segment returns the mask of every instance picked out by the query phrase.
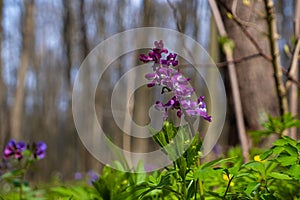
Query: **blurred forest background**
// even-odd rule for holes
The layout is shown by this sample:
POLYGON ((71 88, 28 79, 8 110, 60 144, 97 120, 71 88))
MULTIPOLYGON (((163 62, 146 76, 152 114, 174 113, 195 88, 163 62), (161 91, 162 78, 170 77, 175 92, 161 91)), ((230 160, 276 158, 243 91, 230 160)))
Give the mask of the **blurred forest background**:
MULTIPOLYGON (((105 0, 54 0, 50 1, 42 0, 0 0, 0 44, 0 149, 3 149, 8 140, 13 138, 18 140, 31 141, 43 140, 48 144, 47 157, 38 166, 40 173, 36 174, 36 178, 44 180, 54 176, 60 176, 64 179, 72 179, 75 172, 84 172, 92 169, 99 170, 102 166, 85 149, 77 135, 72 116, 72 90, 74 79, 79 68, 84 59, 92 49, 102 41, 115 34, 129 29, 148 26, 169 28, 183 32, 197 41, 206 49, 220 68, 225 82, 228 102, 227 120, 219 143, 223 149, 240 143, 235 114, 230 78, 225 57, 222 53, 216 24, 208 0, 121 0, 117 1, 105 0)), ((244 27, 253 36, 265 54, 270 54, 268 39, 262 32, 267 32, 267 25, 262 16, 264 11, 263 0, 246 0, 230 1, 222 0, 217 3, 229 37, 235 42, 234 59, 241 59, 248 56, 255 55, 250 58, 236 63, 236 67, 242 106, 244 113, 243 118, 247 132, 261 128, 260 124, 266 119, 267 114, 279 115, 280 111, 277 98, 271 63, 261 56, 251 41, 240 28, 244 27), (243 24, 238 26, 232 17, 252 25, 243 24), (232 10, 234 2, 237 10, 232 10)), ((279 47, 281 63, 287 70, 291 62, 291 53, 293 48, 294 24, 296 1, 275 0, 275 4, 279 47)), ((125 143, 124 138, 111 123, 112 116, 100 107, 110 102, 110 96, 114 85, 112 80, 116 74, 120 77, 127 70, 138 63, 138 54, 131 54, 131 62, 124 67, 120 60, 110 66, 110 72, 104 77, 105 87, 99 88, 96 99, 96 108, 100 108, 98 114, 99 119, 108 126, 112 138, 118 138, 115 142, 124 147, 125 143)), ((147 151, 151 148, 152 143, 133 139, 126 144, 131 146, 134 151, 147 151)), ((134 118, 143 121, 146 110, 142 103, 134 107, 134 118)), ((135 94, 136 102, 149 102, 146 91, 140 91, 135 94)))

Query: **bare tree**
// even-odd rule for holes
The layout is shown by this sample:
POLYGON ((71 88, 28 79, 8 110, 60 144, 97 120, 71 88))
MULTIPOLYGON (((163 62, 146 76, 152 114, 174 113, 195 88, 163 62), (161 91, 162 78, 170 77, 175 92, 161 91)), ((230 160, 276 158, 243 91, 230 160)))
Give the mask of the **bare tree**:
POLYGON ((25 5, 24 12, 22 18, 23 19, 22 24, 23 24, 22 29, 22 45, 21 60, 20 65, 18 71, 16 89, 14 101, 14 106, 12 107, 10 123, 11 136, 16 139, 20 139, 21 137, 22 125, 23 103, 24 105, 25 83, 26 73, 28 66, 30 62, 30 54, 32 46, 34 30, 34 19, 35 5, 33 0, 24 1, 25 5))
POLYGON ((3 8, 3 0, 0 0, 0 23, 1 21, 0 28, 0 133, 1 141, 5 141, 6 131, 7 117, 5 116, 6 104, 5 106, 6 92, 6 88, 5 84, 3 80, 2 69, 2 63, 3 65, 2 58, 2 48, 3 30, 2 22, 3 8))

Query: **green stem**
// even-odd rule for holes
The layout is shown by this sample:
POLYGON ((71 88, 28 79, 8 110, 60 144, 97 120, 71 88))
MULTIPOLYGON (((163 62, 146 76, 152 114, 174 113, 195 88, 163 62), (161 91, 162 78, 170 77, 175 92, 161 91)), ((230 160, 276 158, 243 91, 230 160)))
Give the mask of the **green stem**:
MULTIPOLYGON (((204 200, 205 199, 204 194, 203 182, 202 182, 199 178, 196 183, 197 184, 198 182, 199 186, 200 200, 204 200)), ((186 120, 188 123, 193 137, 194 135, 195 137, 196 133, 194 129, 193 125, 190 119, 186 119, 186 120)), ((197 164, 197 168, 198 170, 201 164, 200 159, 200 158, 198 158, 197 164)), ((185 116, 189 116, 185 113, 187 112, 184 112, 185 116)))
POLYGON ((186 179, 185 178, 187 177, 184 176, 182 190, 182 192, 184 199, 187 199, 186 192, 186 179))
MULTIPOLYGON (((199 179, 197 181, 199 184, 200 198, 200 200, 204 200, 205 199, 204 194, 203 182, 199 179)), ((201 164, 200 159, 200 157, 197 162, 197 170, 199 168, 201 164)))
POLYGON ((177 197, 181 197, 183 199, 184 198, 182 194, 181 193, 177 191, 172 189, 172 188, 167 187, 163 187, 162 190, 164 190, 175 193, 177 195, 179 196, 177 197))
POLYGON ((20 200, 24 199, 23 198, 23 185, 25 182, 25 174, 29 167, 31 163, 32 162, 27 161, 25 164, 24 169, 23 167, 24 171, 25 172, 22 172, 20 183, 20 189, 19 196, 20 200))
POLYGON ((228 183, 227 186, 226 190, 223 196, 223 200, 227 199, 226 198, 227 193, 229 190, 230 185, 232 180, 233 180, 234 176, 231 177, 233 178, 230 178, 228 183))
POLYGON ((22 200, 23 198, 23 185, 25 177, 25 172, 21 175, 20 186, 19 199, 22 200))

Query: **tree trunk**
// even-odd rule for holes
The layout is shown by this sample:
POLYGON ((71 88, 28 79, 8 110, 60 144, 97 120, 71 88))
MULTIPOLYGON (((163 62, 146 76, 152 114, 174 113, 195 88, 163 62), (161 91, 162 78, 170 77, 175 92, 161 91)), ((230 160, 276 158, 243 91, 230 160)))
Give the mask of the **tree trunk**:
POLYGON ((3 0, 0 0, 0 40, 0 134, 0 139, 1 141, 5 141, 7 139, 5 138, 7 134, 6 135, 7 129, 6 131, 7 120, 8 122, 6 115, 5 117, 6 105, 5 106, 6 98, 6 87, 2 77, 3 77, 2 72, 2 50, 3 31, 2 23, 3 7, 3 0))
MULTIPOLYGON (((267 114, 278 115, 279 110, 274 79, 274 74, 271 63, 262 57, 256 57, 236 64, 240 93, 242 101, 243 112, 247 130, 257 130, 261 128, 261 123, 266 120, 267 114)), ((261 49, 265 54, 270 55, 269 42, 267 37, 264 33, 268 32, 266 21, 263 17, 258 15, 258 13, 265 13, 265 8, 262 1, 255 1, 249 6, 244 5, 242 1, 229 1, 221 0, 220 8, 222 16, 229 38, 233 39, 235 45, 234 50, 234 59, 242 58, 254 54, 259 53, 257 49, 235 21, 229 18, 227 10, 223 8, 225 6, 233 11, 234 17, 238 19, 241 23, 243 28, 255 39, 261 49)))
POLYGON ((30 55, 30 51, 32 46, 34 29, 34 12, 35 8, 33 0, 25 1, 25 13, 23 18, 22 27, 22 48, 20 66, 18 70, 16 88, 14 103, 12 110, 10 123, 11 137, 17 140, 21 139, 22 121, 23 109, 24 105, 25 87, 24 89, 25 83, 26 73, 29 63, 30 55))
MULTIPOLYGON (((148 112, 147 105, 149 105, 149 101, 150 101, 148 94, 149 94, 148 88, 143 88, 140 89, 142 90, 135 91, 134 106, 133 115, 135 120, 137 124, 143 125, 143 126, 148 123, 148 112)), ((148 140, 146 139, 140 138, 136 138, 132 137, 131 140, 131 151, 135 152, 144 153, 148 151, 148 140)), ((151 17, 150 17, 153 13, 154 12, 153 7, 153 2, 149 0, 145 0, 143 4, 143 14, 144 12, 143 21, 143 26, 148 27, 146 26, 151 26, 151 17)), ((134 131, 136 130, 131 130, 134 131)))

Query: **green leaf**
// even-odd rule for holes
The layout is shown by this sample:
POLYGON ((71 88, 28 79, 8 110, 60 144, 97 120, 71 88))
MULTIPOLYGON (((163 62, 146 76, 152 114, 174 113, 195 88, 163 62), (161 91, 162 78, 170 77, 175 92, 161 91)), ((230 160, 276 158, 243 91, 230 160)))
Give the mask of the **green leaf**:
POLYGON ((289 170, 288 169, 288 174, 292 177, 299 181, 300 181, 300 165, 296 164, 296 165, 291 166, 289 170))
POLYGON ((297 150, 300 151, 300 140, 299 140, 296 145, 297 150))
POLYGON ((10 171, 6 173, 4 173, 1 177, 1 179, 10 179, 14 178, 19 177, 25 173, 27 171, 24 169, 20 169, 16 170, 10 171))
MULTIPOLYGON (((124 200, 141 199, 139 198, 145 191, 149 190, 149 186, 148 188, 147 185, 143 184, 139 185, 136 185, 129 187, 124 191, 123 192, 117 193, 110 199, 117 200, 124 200)), ((107 199, 102 198, 105 200, 107 199)), ((110 200, 109 198, 108 200, 110 200)))
POLYGON ((230 48, 231 52, 233 50, 235 45, 234 46, 234 41, 226 36, 221 36, 223 37, 219 37, 219 43, 221 44, 223 52, 225 51, 225 48, 226 46, 230 48))
POLYGON ((140 194, 138 199, 143 199, 143 197, 154 190, 156 190, 156 188, 151 188, 145 191, 140 194))
POLYGON ((296 141, 287 136, 284 136, 274 142, 273 144, 276 146, 283 146, 287 144, 289 144, 293 146, 294 146, 298 143, 296 141))
POLYGON ((158 181, 157 182, 157 178, 156 178, 151 175, 148 177, 148 183, 153 186, 158 184, 160 180, 158 181))
POLYGON ((276 154, 280 154, 286 149, 282 146, 274 146, 272 149, 273 153, 276 154))
POLYGON ((223 196, 223 194, 219 194, 215 192, 209 191, 207 193, 214 197, 218 199, 224 199, 223 196))
POLYGON ((276 179, 285 180, 292 180, 292 178, 286 174, 284 174, 277 172, 272 172, 267 175, 269 176, 276 179))
POLYGON ((260 196, 262 200, 278 200, 278 198, 277 198, 271 194, 263 194, 260 196))
POLYGON ((203 181, 204 180, 210 175, 212 175, 214 172, 215 171, 211 168, 205 168, 198 170, 194 172, 194 179, 199 179, 203 181))
POLYGON ((233 175, 234 176, 236 176, 237 175, 239 170, 240 170, 240 166, 237 165, 237 166, 232 167, 228 169, 229 173, 233 175))
POLYGON ((200 166, 200 169, 204 169, 205 168, 214 166, 220 164, 228 162, 230 162, 235 159, 237 158, 235 157, 231 157, 233 158, 229 158, 223 159, 221 158, 211 161, 200 166))
POLYGON ((112 162, 114 163, 113 164, 114 168, 120 171, 126 171, 126 170, 120 161, 116 160, 112 162))
MULTIPOLYGON (((282 134, 284 130, 293 127, 300 127, 300 120, 299 120, 294 117, 289 113, 288 113, 283 116, 276 117, 268 116, 268 121, 262 124, 262 125, 265 129, 266 130, 262 130, 267 134, 274 133, 282 134)), ((262 135, 264 132, 261 132, 262 135)), ((256 133, 255 133, 256 135, 258 134, 256 133)))
POLYGON ((196 164, 199 158, 199 154, 202 143, 198 141, 198 134, 196 134, 193 139, 190 145, 186 151, 183 156, 186 158, 187 166, 189 169, 191 166, 196 164))
POLYGON ((108 188, 105 180, 103 180, 103 177, 100 177, 96 182, 92 182, 93 185, 97 191, 103 199, 111 199, 111 194, 109 188, 108 188))
POLYGON ((257 131, 252 131, 249 133, 253 136, 251 137, 258 138, 258 139, 262 136, 267 136, 275 132, 268 130, 255 130, 257 131))
POLYGON ((182 179, 185 179, 187 169, 187 165, 186 160, 182 157, 181 157, 176 160, 177 167, 178 165, 179 172, 178 172, 182 179))
POLYGON ((265 174, 265 168, 263 164, 260 162, 252 161, 250 162, 243 165, 243 166, 252 170, 255 171, 259 172, 260 174, 264 176, 265 174))
POLYGON ((276 160, 281 163, 282 166, 287 166, 292 165, 297 163, 298 159, 297 157, 286 155, 282 155, 280 156, 276 159, 276 160))
POLYGON ((289 153, 291 156, 298 157, 298 151, 296 147, 291 145, 292 144, 286 144, 285 146, 284 144, 285 151, 289 153))
POLYGON ((273 151, 274 150, 270 149, 266 151, 260 155, 261 160, 265 160, 266 159, 271 155, 272 155, 273 151))
POLYGON ((170 182, 171 174, 169 173, 161 177, 161 179, 159 183, 156 187, 158 188, 162 188, 164 186, 170 185, 171 181, 170 182))
POLYGON ((256 190, 260 187, 261 183, 253 182, 249 183, 247 183, 247 187, 245 191, 244 191, 247 195, 248 196, 250 197, 252 192, 256 190))
POLYGON ((238 178, 242 177, 247 176, 247 177, 251 175, 251 173, 240 173, 238 174, 234 177, 238 178))

